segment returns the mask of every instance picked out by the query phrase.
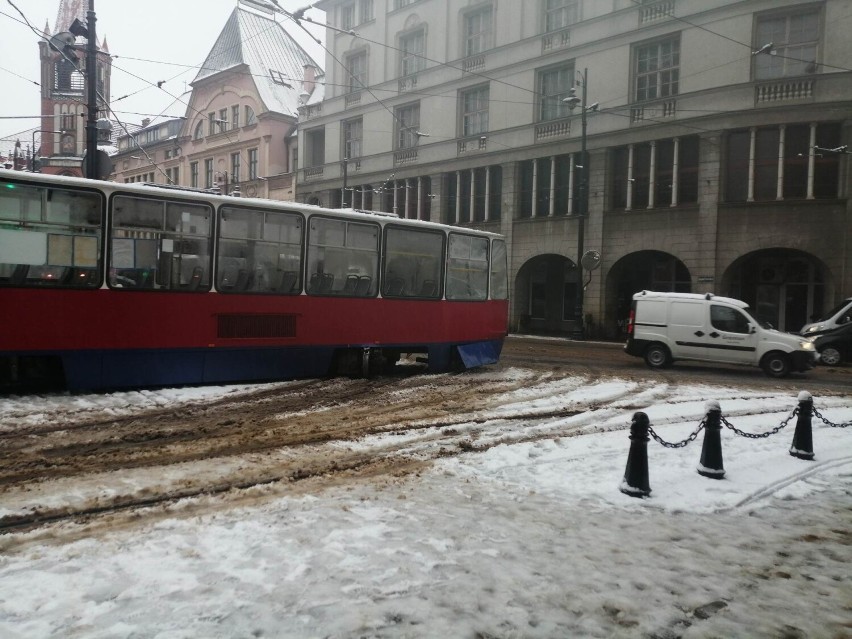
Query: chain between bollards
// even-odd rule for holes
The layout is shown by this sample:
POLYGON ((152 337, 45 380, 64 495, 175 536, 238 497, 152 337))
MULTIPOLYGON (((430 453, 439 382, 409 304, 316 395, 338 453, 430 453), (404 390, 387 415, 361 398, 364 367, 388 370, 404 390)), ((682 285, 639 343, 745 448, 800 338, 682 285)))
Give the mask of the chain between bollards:
POLYGON ((806 460, 814 459, 811 422, 814 415, 829 426, 843 428, 850 426, 852 422, 837 424, 830 422, 813 407, 813 397, 806 391, 801 391, 798 396, 798 405, 778 426, 764 433, 748 433, 737 428, 721 415, 721 408, 717 401, 711 400, 706 403, 706 414, 694 432, 681 442, 666 442, 651 427, 647 414, 640 412, 634 414, 630 430, 631 445, 624 477, 620 487, 621 492, 633 497, 647 497, 651 492, 649 481, 647 447, 649 436, 666 448, 675 449, 684 447, 696 439, 699 433, 704 429, 705 435, 700 462, 697 468, 699 475, 721 480, 725 474, 723 464, 720 435, 723 424, 737 435, 752 439, 767 438, 785 428, 794 417, 798 417, 794 437, 789 452, 793 456, 806 460))
POLYGON ((852 426, 852 422, 846 422, 838 424, 832 422, 827 419, 814 407, 812 409, 813 415, 820 419, 822 422, 831 427, 840 428, 844 428, 852 426))

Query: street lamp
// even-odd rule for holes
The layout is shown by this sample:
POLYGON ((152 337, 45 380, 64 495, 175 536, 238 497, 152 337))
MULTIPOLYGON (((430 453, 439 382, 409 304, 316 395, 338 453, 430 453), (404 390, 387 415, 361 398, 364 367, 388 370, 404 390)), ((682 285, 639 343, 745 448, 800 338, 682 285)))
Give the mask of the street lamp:
POLYGON ((587 113, 598 110, 598 102, 587 106, 587 96, 588 68, 581 73, 577 70, 575 82, 582 87, 581 97, 577 97, 575 87, 570 88, 569 96, 562 100, 571 112, 579 105, 581 109, 581 145, 580 164, 575 163, 576 168, 580 169, 579 182, 579 196, 577 200, 577 213, 578 223, 577 242, 578 295, 575 307, 575 316, 576 320, 573 337, 577 339, 585 338, 583 308, 584 294, 582 257, 584 252, 585 219, 588 214, 588 176, 587 137, 587 113))

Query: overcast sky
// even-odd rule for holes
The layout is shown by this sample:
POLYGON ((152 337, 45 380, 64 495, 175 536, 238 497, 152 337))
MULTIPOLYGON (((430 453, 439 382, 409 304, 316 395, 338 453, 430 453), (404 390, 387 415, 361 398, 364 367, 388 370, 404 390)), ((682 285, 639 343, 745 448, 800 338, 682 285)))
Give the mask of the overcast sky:
MULTIPOLYGON (((114 56, 112 76, 112 107, 123 122, 137 123, 168 108, 172 115, 184 114, 184 104, 174 103, 193 79, 237 3, 237 0, 97 0, 94 4, 97 20, 96 28, 99 42, 106 38, 110 53, 114 56), (166 80, 161 90, 156 87, 156 82, 166 80)), ((11 150, 16 133, 36 127, 40 121, 40 74, 38 36, 23 22, 20 15, 8 0, 0 0, 0 85, 3 94, 0 103, 0 153, 11 150)), ((12 0, 41 35, 46 21, 53 32, 60 0, 12 0)), ((294 24, 279 14, 277 18, 321 66, 325 66, 324 51, 294 24)), ((281 7, 291 11, 306 5, 309 0, 278 0, 281 7)), ((314 10, 308 14, 322 24, 325 13, 314 10)), ((23 147, 33 143, 28 133, 20 139, 23 147)), ((324 38, 323 30, 314 28, 313 32, 324 38)))

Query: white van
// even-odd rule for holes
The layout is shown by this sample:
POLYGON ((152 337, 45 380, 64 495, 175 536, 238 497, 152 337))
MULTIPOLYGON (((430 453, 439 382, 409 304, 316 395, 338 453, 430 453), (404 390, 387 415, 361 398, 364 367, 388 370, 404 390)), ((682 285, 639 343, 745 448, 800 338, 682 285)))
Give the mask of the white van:
POLYGON ((691 360, 760 366, 770 377, 782 377, 793 371, 804 371, 813 367, 819 358, 811 339, 762 327, 750 313, 748 305, 740 300, 708 294, 666 293, 643 291, 633 296, 628 327, 628 339, 624 349, 628 354, 644 358, 649 367, 656 368, 668 367, 675 360, 691 360))
POLYGON ((814 336, 828 332, 852 321, 852 297, 844 300, 838 305, 813 322, 814 323, 807 324, 800 330, 800 334, 804 336, 814 336))

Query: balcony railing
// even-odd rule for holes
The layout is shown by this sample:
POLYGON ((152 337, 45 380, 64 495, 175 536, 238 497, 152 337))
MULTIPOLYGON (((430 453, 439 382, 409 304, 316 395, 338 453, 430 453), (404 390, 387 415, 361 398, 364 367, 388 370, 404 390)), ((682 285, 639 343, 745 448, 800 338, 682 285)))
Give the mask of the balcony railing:
POLYGON ((535 140, 538 141, 570 136, 571 128, 571 119, 564 119, 562 120, 550 121, 537 124, 535 128, 535 140))
POLYGON ((457 153, 460 155, 467 153, 478 151, 483 151, 487 149, 487 136, 483 135, 482 136, 473 138, 468 138, 458 141, 457 146, 457 153))
POLYGON ((664 0, 656 2, 646 2, 641 5, 639 9, 639 24, 643 25, 670 17, 674 17, 674 0, 664 0))
POLYGON ((805 79, 779 80, 776 81, 758 84, 755 88, 755 104, 757 105, 787 101, 809 101, 813 100, 814 94, 814 79, 809 78, 805 79))
POLYGON ((303 169, 303 173, 304 181, 314 180, 323 178, 324 172, 324 166, 318 166, 316 167, 308 167, 303 169))
POLYGON ((360 104, 361 100, 361 91, 355 92, 350 93, 345 96, 345 106, 348 107, 360 104))
POLYGON ((413 90, 417 87, 417 75, 411 75, 400 78, 398 82, 398 89, 400 93, 401 93, 413 90))
POLYGON ((301 119, 305 121, 318 117, 322 115, 322 102, 314 105, 300 107, 299 112, 301 119))
POLYGON ((638 123, 644 121, 654 121, 663 118, 671 118, 676 115, 677 101, 673 99, 631 107, 631 123, 638 123))
POLYGON ((462 63, 462 67, 465 72, 477 72, 485 69, 485 54, 481 54, 464 59, 462 63))
POLYGON ((557 32, 548 33, 542 36, 542 53, 570 46, 570 30, 567 29, 557 32))
POLYGON ((394 152, 394 164, 399 165, 416 162, 418 157, 418 152, 417 148, 410 148, 408 149, 404 149, 394 152))

